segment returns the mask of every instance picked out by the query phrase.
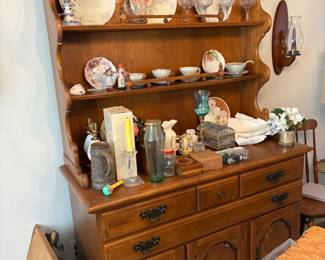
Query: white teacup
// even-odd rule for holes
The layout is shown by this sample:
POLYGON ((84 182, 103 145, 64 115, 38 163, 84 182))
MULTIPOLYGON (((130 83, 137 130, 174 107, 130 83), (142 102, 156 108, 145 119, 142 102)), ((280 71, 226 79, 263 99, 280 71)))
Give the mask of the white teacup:
POLYGON ((156 70, 152 70, 152 72, 153 76, 159 79, 160 78, 164 78, 169 77, 172 71, 170 70, 172 69, 154 69, 156 70))
POLYGON ((144 80, 146 78, 146 74, 144 73, 131 73, 130 72, 129 77, 132 82, 141 81, 139 80, 144 80))
POLYGON ((244 70, 247 64, 250 63, 254 64, 254 62, 253 60, 249 60, 245 62, 238 62, 226 63, 226 68, 229 73, 238 74, 242 73, 244 70))
POLYGON ((180 71, 183 76, 186 76, 198 74, 201 72, 201 68, 197 67, 182 67, 178 69, 180 70, 180 71))

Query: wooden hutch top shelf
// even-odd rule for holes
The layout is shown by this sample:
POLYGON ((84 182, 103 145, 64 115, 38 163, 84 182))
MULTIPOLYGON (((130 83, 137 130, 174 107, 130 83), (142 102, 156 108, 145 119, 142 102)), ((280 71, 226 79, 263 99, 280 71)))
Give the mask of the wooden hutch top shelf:
POLYGON ((111 31, 118 31, 141 30, 154 30, 177 29, 182 29, 205 28, 213 28, 236 27, 240 27, 259 26, 264 24, 264 21, 252 21, 246 22, 241 21, 239 22, 229 22, 207 23, 199 22, 193 23, 179 23, 157 24, 116 24, 94 25, 67 26, 62 26, 63 32, 90 32, 111 31))

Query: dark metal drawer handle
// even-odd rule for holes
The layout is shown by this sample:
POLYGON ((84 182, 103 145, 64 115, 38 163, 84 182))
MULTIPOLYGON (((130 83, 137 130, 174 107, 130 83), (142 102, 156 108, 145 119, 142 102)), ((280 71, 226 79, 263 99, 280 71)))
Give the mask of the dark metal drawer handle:
POLYGON ((147 219, 148 220, 152 222, 158 221, 162 215, 166 213, 167 207, 166 205, 162 205, 157 208, 149 209, 148 209, 140 214, 140 218, 143 220, 147 219))
POLYGON ((153 238, 147 241, 142 241, 137 244, 133 246, 133 250, 137 253, 137 252, 141 252, 143 254, 151 253, 160 242, 160 237, 153 237, 153 238))
POLYGON ((278 181, 280 179, 285 176, 285 171, 283 170, 278 170, 277 172, 269 174, 266 176, 266 180, 273 183, 274 182, 278 181))
POLYGON ((275 194, 272 198, 272 202, 278 204, 284 203, 287 199, 288 201, 289 195, 289 193, 287 192, 283 192, 283 193, 276 195, 275 194))

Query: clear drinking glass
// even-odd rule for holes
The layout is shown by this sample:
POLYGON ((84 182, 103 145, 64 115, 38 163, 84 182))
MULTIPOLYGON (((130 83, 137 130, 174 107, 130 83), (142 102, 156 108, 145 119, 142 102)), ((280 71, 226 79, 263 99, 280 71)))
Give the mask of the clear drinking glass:
POLYGON ((149 177, 151 182, 159 182, 163 181, 164 177, 164 150, 165 138, 163 130, 161 126, 161 121, 157 120, 148 120, 146 123, 146 131, 144 136, 144 140, 146 155, 147 169, 149 177))
POLYGON ((235 1, 236 0, 219 0, 219 2, 222 8, 224 15, 225 16, 224 21, 228 21, 230 16, 230 10, 232 7, 235 1))
POLYGON ((249 19, 249 9, 253 7, 256 3, 256 0, 240 0, 240 3, 241 7, 245 8, 246 12, 246 21, 250 20, 249 19))
POLYGON ((193 0, 178 0, 178 5, 183 9, 186 16, 187 17, 183 19, 184 22, 188 22, 189 20, 189 11, 194 5, 193 0))
MULTIPOLYGON (((213 4, 213 0, 193 0, 195 1, 194 4, 198 10, 202 10, 203 14, 206 15, 207 13, 208 6, 209 7, 213 4)), ((205 21, 205 17, 204 19, 201 20, 205 21)))

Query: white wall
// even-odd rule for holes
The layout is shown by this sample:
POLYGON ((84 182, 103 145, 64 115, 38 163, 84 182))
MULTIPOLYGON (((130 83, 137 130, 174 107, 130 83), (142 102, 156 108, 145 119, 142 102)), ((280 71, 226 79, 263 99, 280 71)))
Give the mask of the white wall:
POLYGON ((73 236, 71 212, 67 186, 57 168, 62 164, 62 149, 56 100, 52 76, 47 35, 43 11, 42 1, 13 0, 9 1, 0 0, 1 4, 0 13, 0 131, 2 137, 0 163, 0 259, 25 259, 34 224, 39 223, 58 230, 69 241, 73 236))
MULTIPOLYGON (((322 93, 322 85, 324 73, 324 68, 325 33, 324 26, 325 22, 325 18, 323 10, 325 10, 325 0, 314 0, 310 1, 302 0, 287 0, 289 15, 302 15, 302 25, 305 41, 303 52, 303 56, 297 58, 295 62, 289 67, 284 70, 280 76, 275 75, 272 65, 271 48, 272 28, 260 45, 260 53, 263 60, 271 69, 271 80, 262 89, 259 95, 259 102, 260 106, 269 108, 287 106, 296 106, 305 114, 307 118, 314 118, 318 121, 319 125, 317 132, 318 154, 319 159, 325 158, 325 140, 324 136, 325 128, 325 105, 320 105, 320 100, 322 93)), ((261 0, 262 5, 267 12, 274 16, 277 5, 279 1, 267 0, 261 0)), ((321 180, 325 185, 325 175, 321 175, 321 180)))
MULTIPOLYGON (((70 247, 68 241, 73 238, 71 214, 67 185, 57 169, 62 163, 62 150, 56 101, 51 70, 47 36, 41 0, 30 1, 22 0, 1 1, 0 14, 0 136, 2 137, 0 163, 0 259, 24 259, 27 251, 32 230, 35 223, 39 223, 56 229, 65 237, 66 247, 70 247)), ((264 87, 259 96, 261 107, 290 106, 298 106, 307 116, 316 118, 320 124, 318 133, 319 149, 319 157, 325 158, 325 140, 324 136, 325 122, 325 107, 319 104, 324 63, 321 57, 325 45, 324 16, 325 0, 287 0, 291 14, 303 15, 303 28, 306 40, 303 56, 299 58, 292 66, 284 71, 281 76, 272 75, 270 82, 264 87)), ((272 68, 270 47, 271 32, 261 44, 261 57, 272 68)), ((262 4, 269 13, 274 14, 278 1, 270 0, 262 0, 262 4)))

